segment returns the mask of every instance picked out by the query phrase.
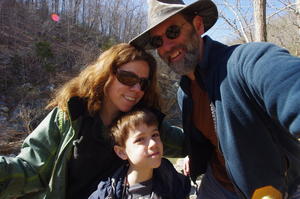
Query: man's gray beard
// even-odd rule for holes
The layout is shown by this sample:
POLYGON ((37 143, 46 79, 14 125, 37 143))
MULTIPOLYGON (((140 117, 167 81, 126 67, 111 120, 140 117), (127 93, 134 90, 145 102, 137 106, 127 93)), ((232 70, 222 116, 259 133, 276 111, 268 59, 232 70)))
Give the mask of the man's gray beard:
POLYGON ((174 63, 172 63, 166 62, 171 69, 176 73, 180 75, 186 75, 194 71, 198 63, 199 55, 199 39, 197 35, 193 32, 191 35, 191 38, 185 46, 187 50, 185 56, 181 61, 174 63))

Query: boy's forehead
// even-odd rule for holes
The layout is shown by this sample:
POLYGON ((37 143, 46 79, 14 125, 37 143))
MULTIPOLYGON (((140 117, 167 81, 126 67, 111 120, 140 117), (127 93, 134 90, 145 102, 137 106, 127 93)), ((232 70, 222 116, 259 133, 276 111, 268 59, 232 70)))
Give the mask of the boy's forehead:
POLYGON ((158 129, 158 125, 154 124, 152 125, 148 125, 144 123, 139 123, 141 124, 137 124, 133 129, 129 131, 129 136, 134 136, 142 134, 151 133, 149 132, 157 131, 158 129))

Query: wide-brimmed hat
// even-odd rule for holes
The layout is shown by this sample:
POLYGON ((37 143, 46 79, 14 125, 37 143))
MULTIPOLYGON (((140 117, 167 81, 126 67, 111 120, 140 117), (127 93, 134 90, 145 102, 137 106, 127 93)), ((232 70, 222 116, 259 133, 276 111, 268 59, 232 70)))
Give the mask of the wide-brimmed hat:
POLYGON ((153 47, 149 44, 150 36, 150 31, 155 27, 163 22, 169 18, 179 13, 190 15, 198 15, 203 17, 204 28, 205 32, 211 28, 216 22, 218 17, 218 13, 216 5, 210 0, 199 0, 189 5, 185 5, 182 0, 148 0, 148 28, 142 33, 136 37, 132 39, 129 43, 135 46, 146 49, 152 49, 153 47))

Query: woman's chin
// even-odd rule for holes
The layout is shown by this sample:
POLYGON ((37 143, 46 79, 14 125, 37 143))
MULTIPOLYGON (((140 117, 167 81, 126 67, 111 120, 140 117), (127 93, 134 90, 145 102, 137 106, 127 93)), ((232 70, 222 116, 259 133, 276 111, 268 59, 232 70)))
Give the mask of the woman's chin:
POLYGON ((127 106, 125 107, 126 106, 122 107, 119 109, 121 112, 127 112, 131 111, 134 106, 127 106))

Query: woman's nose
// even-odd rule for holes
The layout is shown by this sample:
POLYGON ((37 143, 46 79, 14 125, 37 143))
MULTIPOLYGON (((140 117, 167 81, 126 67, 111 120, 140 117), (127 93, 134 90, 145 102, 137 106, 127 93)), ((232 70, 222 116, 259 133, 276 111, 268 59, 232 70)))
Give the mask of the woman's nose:
POLYGON ((140 83, 136 83, 135 85, 131 86, 131 88, 132 90, 141 91, 141 87, 140 83))

